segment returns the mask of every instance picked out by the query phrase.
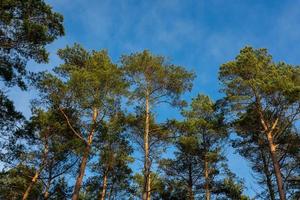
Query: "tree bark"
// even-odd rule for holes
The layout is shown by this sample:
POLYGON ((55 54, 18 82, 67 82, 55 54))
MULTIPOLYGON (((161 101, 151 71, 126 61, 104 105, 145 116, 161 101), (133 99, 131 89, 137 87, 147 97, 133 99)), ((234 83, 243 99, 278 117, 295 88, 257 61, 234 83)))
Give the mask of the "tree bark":
POLYGON ((278 188, 279 196, 280 196, 280 200, 286 200, 285 193, 284 189, 282 176, 281 172, 281 168, 277 158, 276 151, 276 146, 273 141, 273 139, 272 132, 268 132, 267 135, 269 146, 270 153, 273 164, 275 174, 278 188))
POLYGON ((27 200, 27 199, 32 188, 36 182, 39 176, 41 171, 42 171, 42 167, 38 170, 37 170, 31 181, 31 182, 27 188, 24 194, 23 195, 22 200, 27 200))
POLYGON ((73 194, 72 196, 72 200, 78 200, 79 198, 79 194, 82 183, 82 182, 84 175, 87 162, 90 151, 90 144, 87 144, 82 158, 79 171, 74 188, 73 194))
POLYGON ((205 164, 204 168, 206 169, 204 169, 205 175, 205 186, 206 200, 210 200, 210 196, 209 181, 209 169, 208 162, 206 156, 205 157, 205 161, 204 165, 205 164))
POLYGON ((39 168, 36 172, 31 181, 31 182, 27 188, 24 194, 23 195, 22 200, 26 200, 27 199, 32 188, 37 181, 38 178, 43 169, 44 168, 48 158, 48 153, 49 149, 48 142, 48 135, 46 132, 44 139, 44 146, 42 162, 39 168))
POLYGON ((108 200, 111 200, 112 194, 113 196, 114 184, 116 183, 112 182, 109 193, 108 194, 108 200))
POLYGON ((85 171, 88 159, 90 153, 91 145, 92 143, 95 130, 95 127, 98 114, 97 109, 94 108, 93 110, 93 114, 92 118, 93 122, 93 127, 88 137, 88 139, 89 140, 85 141, 86 147, 83 154, 80 166, 79 173, 77 177, 72 196, 72 200, 78 200, 79 198, 79 194, 81 187, 85 171))
POLYGON ((146 94, 146 100, 145 104, 146 108, 145 124, 144 141, 144 179, 143 194, 142 199, 145 200, 150 200, 150 192, 151 188, 150 183, 150 167, 149 148, 149 129, 150 123, 149 104, 149 93, 147 89, 146 94))
POLYGON ((261 157, 263 162, 263 169, 265 170, 263 170, 265 174, 267 185, 269 191, 269 195, 271 200, 275 200, 275 195, 272 182, 271 178, 271 174, 269 170, 269 167, 266 156, 262 147, 258 147, 260 148, 261 157))
POLYGON ((48 180, 44 194, 44 200, 48 200, 49 196, 49 192, 51 181, 50 177, 49 180, 48 180))
POLYGON ((147 190, 147 200, 150 200, 151 196, 150 197, 151 193, 151 174, 149 169, 148 183, 147 187, 148 185, 147 190))
POLYGON ((277 158, 276 148, 276 144, 274 144, 273 132, 277 125, 279 120, 279 118, 277 118, 271 126, 265 120, 262 112, 261 107, 259 102, 255 103, 257 104, 258 113, 260 118, 260 121, 266 135, 268 142, 269 150, 271 157, 274 170, 277 184, 280 200, 286 200, 285 192, 284 189, 282 176, 281 172, 281 168, 277 158))
POLYGON ((47 185, 46 190, 44 194, 44 200, 48 200, 49 196, 49 185, 47 185))
POLYGON ((104 175, 103 179, 102 192, 99 200, 104 200, 106 195, 107 183, 107 172, 105 172, 104 175))
POLYGON ((53 162, 51 160, 48 164, 49 175, 48 178, 44 194, 44 200, 48 200, 49 196, 49 190, 51 185, 52 177, 53 162))

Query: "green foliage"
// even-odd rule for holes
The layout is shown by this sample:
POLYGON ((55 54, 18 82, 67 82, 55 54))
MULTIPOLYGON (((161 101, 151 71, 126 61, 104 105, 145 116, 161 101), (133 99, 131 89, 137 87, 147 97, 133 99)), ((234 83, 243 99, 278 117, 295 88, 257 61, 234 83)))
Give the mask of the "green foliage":
POLYGON ((134 160, 132 156, 133 150, 129 143, 128 139, 125 134, 126 129, 125 122, 126 122, 124 114, 119 111, 112 115, 108 121, 102 125, 101 133, 95 140, 96 145, 94 150, 95 154, 99 156, 98 161, 91 164, 91 170, 95 175, 90 178, 89 179, 86 184, 86 188, 88 193, 96 199, 102 192, 103 181, 103 177, 106 176, 107 178, 107 187, 106 196, 110 195, 111 196, 119 196, 129 191, 130 182, 132 178, 132 171, 129 166, 134 160))
MULTIPOLYGON (((5 161, 11 167, 0 172, 0 199, 19 199, 28 186, 34 173, 40 169, 41 173, 30 194, 29 199, 40 199, 45 190, 50 192, 49 200, 69 199, 71 192, 65 177, 66 173, 72 173, 80 155, 93 161, 90 165, 90 176, 84 184, 84 191, 80 191, 80 199, 97 199, 102 191, 104 177, 107 176, 107 193, 111 199, 138 198, 147 190, 146 179, 150 179, 152 199, 173 199, 204 198, 205 192, 210 192, 213 199, 250 200, 243 194, 244 184, 228 169, 223 151, 228 138, 228 127, 224 120, 229 120, 230 127, 237 135, 232 144, 242 156, 249 160, 259 182, 264 188, 262 194, 258 194, 257 198, 275 198, 274 176, 267 138, 262 134, 276 122, 273 133, 276 150, 288 198, 293 199, 299 198, 299 151, 300 138, 297 123, 300 117, 300 68, 283 62, 275 63, 266 49, 243 48, 235 59, 222 65, 220 69, 219 76, 225 96, 222 100, 215 102, 205 95, 196 95, 188 108, 183 109, 186 103, 180 99, 181 95, 192 89, 192 82, 196 75, 184 68, 170 63, 164 56, 155 55, 146 51, 121 56, 121 67, 113 63, 106 50, 88 51, 78 44, 58 50, 57 54, 63 62, 51 72, 42 72, 33 76, 32 81, 40 92, 40 98, 33 102, 32 117, 26 121, 13 105, 4 92, 0 90, 0 109, 1 161, 5 161), (172 106, 182 108, 183 120, 157 123, 153 108, 161 103, 167 103, 172 106), (136 173, 133 177, 130 165, 134 160, 132 142, 145 153, 144 162, 144 175, 136 173), (121 110, 124 95, 137 109, 126 117, 121 110), (168 144, 175 148, 174 158, 160 159, 168 144), (157 160, 162 174, 158 174, 150 169, 157 160), (262 118, 266 123, 266 129, 262 123, 262 118)), ((2 0, 0 6, 0 77, 6 86, 17 86, 25 90, 26 63, 30 60, 40 63, 48 62, 48 53, 45 46, 64 34, 62 15, 52 11, 51 7, 42 0, 2 0)))
MULTIPOLYGON (((150 122, 149 126, 150 132, 149 137, 150 155, 151 159, 153 159, 158 158, 161 154, 161 153, 165 151, 166 145, 167 144, 171 142, 171 138, 173 137, 172 132, 168 123, 157 123, 154 117, 154 115, 150 115, 150 122)), ((144 123, 145 119, 145 115, 142 110, 141 110, 137 108, 135 114, 136 115, 132 114, 128 116, 127 115, 126 121, 127 119, 128 132, 128 136, 131 140, 133 143, 137 144, 137 148, 141 151, 144 151, 144 141, 145 125, 144 123)))
MULTIPOLYGON (((34 169, 22 164, 20 164, 13 168, 6 171, 2 171, 0 174, 0 199, 4 199, 17 200, 22 198, 22 196, 28 185, 31 181, 31 178, 34 174, 35 173, 34 169)), ((33 188, 29 196, 29 199, 37 199, 41 196, 42 190, 42 183, 38 182, 33 188)))
POLYGON ((71 191, 65 179, 66 178, 62 178, 57 181, 52 190, 52 191, 49 192, 52 194, 49 199, 52 200, 65 200, 69 199, 71 195, 71 191))
POLYGON ((22 77, 26 74, 25 65, 30 58, 39 63, 46 62, 48 61, 48 54, 45 47, 52 42, 58 37, 64 35, 63 22, 63 16, 51 10, 53 9, 42 0, 2 0, 0 6, 0 34, 1 38, 0 43, 0 76, 8 86, 17 85, 25 90, 25 85, 22 77))
POLYGON ((218 191, 218 192, 223 193, 223 195, 226 197, 218 197, 218 199, 222 199, 243 200, 250 200, 249 197, 246 196, 242 194, 243 190, 243 186, 241 183, 237 183, 231 178, 225 178, 219 187, 220 187, 218 191))
POLYGON ((183 67, 173 65, 167 63, 166 58, 162 56, 156 56, 145 50, 145 51, 138 53, 127 55, 122 56, 121 60, 123 69, 128 80, 131 85, 131 98, 139 100, 144 99, 148 96, 152 105, 162 102, 167 102, 173 105, 181 105, 182 102, 179 99, 180 95, 186 91, 191 90, 192 86, 192 81, 194 78, 194 74, 185 70, 183 67), (148 91, 148 95, 146 94, 148 91))
POLYGON ((21 113, 16 111, 12 101, 8 99, 6 95, 0 90, 0 133, 2 136, 3 137, 7 135, 12 132, 15 128, 15 124, 19 122, 23 119, 23 117, 21 113))
MULTIPOLYGON (((22 128, 17 131, 10 140, 10 144, 5 155, 7 160, 9 160, 9 167, 16 168, 13 166, 17 163, 21 163, 31 169, 32 171, 30 175, 25 171, 19 170, 18 172, 20 177, 29 180, 24 185, 23 191, 20 193, 23 194, 27 188, 34 174, 39 170, 38 182, 34 184, 34 187, 39 186, 41 190, 37 193, 41 196, 46 190, 51 191, 55 189, 57 183, 56 180, 67 173, 71 171, 77 160, 74 156, 73 150, 76 149, 76 145, 75 139, 69 127, 62 123, 63 119, 59 112, 53 110, 45 111, 36 108, 33 112, 33 115, 30 120, 25 122, 22 128)), ((30 195, 35 192, 34 191, 30 191, 30 195)))
MULTIPOLYGON (((272 157, 278 157, 278 163, 281 172, 275 174, 277 180, 280 174, 286 178, 297 173, 297 162, 295 161, 299 154, 295 151, 295 146, 299 145, 299 135, 295 134, 295 127, 300 117, 300 89, 299 74, 300 70, 299 66, 294 66, 281 62, 277 63, 273 62, 271 55, 264 49, 254 49, 246 46, 234 60, 224 64, 220 67, 219 78, 223 85, 223 90, 226 95, 224 105, 229 108, 229 113, 228 118, 232 121, 233 129, 240 137, 234 141, 233 145, 238 149, 239 153, 250 161, 253 169, 258 175, 258 182, 267 188, 268 192, 263 191, 261 196, 270 196, 275 199, 276 190, 272 186, 276 184, 273 177, 273 165, 277 163, 271 160, 269 145, 271 141, 274 148, 276 146, 276 155, 272 157), (272 141, 266 137, 266 133, 272 133, 272 141)), ((289 193, 288 181, 284 180, 285 190, 289 193)))
MULTIPOLYGON (((48 104, 65 109, 72 110, 72 113, 67 113, 74 115, 79 119, 86 117, 91 118, 94 107, 102 117, 109 112, 114 105, 117 96, 121 94, 127 86, 122 77, 122 73, 117 66, 112 63, 106 51, 92 52, 88 52, 76 43, 73 47, 67 47, 58 51, 58 55, 65 62, 54 70, 57 76, 47 73, 40 74, 37 85, 44 95, 44 99, 48 104)), ((84 119, 80 122, 84 123, 84 119)))
MULTIPOLYGON (((224 116, 218 105, 210 100, 208 96, 203 95, 199 95, 192 100, 190 107, 182 112, 182 113, 185 118, 183 122, 178 122, 174 123, 178 133, 178 137, 174 142, 177 149, 175 152, 175 159, 164 159, 160 161, 160 167, 163 171, 168 181, 176 181, 181 183, 181 188, 175 188, 175 190, 183 191, 185 189, 189 188, 193 191, 195 198, 200 198, 204 190, 205 184, 208 184, 209 189, 213 195, 219 195, 216 191, 220 189, 220 181, 223 181, 222 177, 227 176, 226 160, 222 152, 222 147, 227 137, 227 133, 226 126, 224 122, 224 116), (206 170, 208 174, 208 178, 205 178, 204 171, 206 170), (207 166, 204 165, 206 161, 207 166)), ((185 198, 188 198, 189 193, 186 193, 185 198)))
POLYGON ((77 44, 72 47, 67 47, 58 51, 58 55, 65 62, 54 69, 54 74, 48 73, 41 73, 36 78, 36 85, 42 93, 42 97, 40 103, 44 103, 49 108, 55 109, 61 113, 64 118, 63 122, 72 130, 73 136, 77 138, 79 142, 75 152, 82 156, 79 174, 73 195, 79 195, 82 180, 79 175, 84 175, 87 162, 90 156, 91 150, 93 150, 94 144, 93 140, 95 135, 99 134, 103 131, 105 122, 114 112, 116 107, 120 104, 121 95, 124 94, 127 84, 124 80, 122 71, 116 65, 112 63, 107 51, 96 51, 88 52, 77 44))
MULTIPOLYGON (((157 173, 153 172, 151 172, 151 194, 152 192, 151 197, 154 199, 161 199, 163 194, 164 194, 164 181, 157 173)), ((138 198, 140 198, 143 191, 144 177, 144 175, 139 173, 137 173, 133 176, 133 180, 132 191, 131 190, 132 195, 138 198)))
POLYGON ((236 58, 235 60, 224 64, 220 67, 219 78, 223 84, 223 91, 225 92, 227 101, 232 106, 233 110, 241 110, 253 103, 258 102, 270 109, 282 109, 281 114, 288 111, 292 107, 299 107, 300 92, 299 75, 300 68, 289 65, 282 62, 280 63, 273 63, 271 55, 268 54, 267 49, 254 49, 250 47, 245 47, 236 58))
MULTIPOLYGON (((19 157, 15 157, 18 159, 25 162, 30 163, 34 166, 42 165, 44 161, 45 162, 67 162, 67 155, 69 155, 71 150, 75 148, 76 140, 73 135, 70 129, 67 125, 63 123, 63 117, 60 113, 55 110, 50 110, 46 112, 40 109, 35 109, 33 115, 30 120, 24 123, 23 127, 16 132, 14 136, 16 141, 20 144, 19 151, 21 150, 23 152, 18 152, 19 157)), ((11 149, 12 151, 15 149, 11 149)))

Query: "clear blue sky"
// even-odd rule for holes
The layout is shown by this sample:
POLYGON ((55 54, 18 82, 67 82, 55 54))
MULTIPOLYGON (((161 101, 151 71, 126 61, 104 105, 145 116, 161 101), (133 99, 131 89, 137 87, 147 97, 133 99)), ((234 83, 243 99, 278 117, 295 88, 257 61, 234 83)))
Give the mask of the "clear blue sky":
MULTIPOLYGON (((33 71, 38 71, 52 68, 60 63, 55 53, 59 49, 77 42, 89 49, 107 49, 113 60, 117 63, 121 54, 148 49, 157 54, 165 55, 174 63, 195 71, 197 75, 192 92, 183 97, 188 100, 200 92, 210 95, 214 100, 223 96, 219 92, 220 87, 217 77, 218 69, 221 64, 233 59, 242 47, 248 45, 267 48, 273 56, 276 61, 285 61, 291 64, 298 64, 300 56, 300 0, 278 0, 209 0, 144 0, 49 0, 47 2, 57 11, 64 15, 66 35, 47 47, 51 53, 50 64, 40 65, 30 62, 28 68, 33 71)), ((232 150, 228 149, 228 156, 231 169, 241 177, 246 178, 247 193, 252 195, 257 187, 248 167, 245 161, 238 156, 232 154, 232 150)), ((26 116, 30 116, 29 101, 35 96, 35 91, 21 92, 15 88, 10 91, 10 96, 14 99, 17 109, 23 112, 26 116)), ((174 116, 179 117, 177 110, 170 111, 168 107, 161 106, 157 115, 160 120, 174 116)))

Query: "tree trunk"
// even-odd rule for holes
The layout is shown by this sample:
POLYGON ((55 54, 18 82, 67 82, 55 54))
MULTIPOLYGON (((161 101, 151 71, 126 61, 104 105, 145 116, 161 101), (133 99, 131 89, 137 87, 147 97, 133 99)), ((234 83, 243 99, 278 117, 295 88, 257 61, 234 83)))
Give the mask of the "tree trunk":
POLYGON ((209 181, 209 169, 208 162, 206 156, 205 157, 205 164, 204 162, 205 166, 205 170, 204 168, 205 176, 205 186, 206 200, 210 200, 210 196, 209 181))
POLYGON ((27 188, 24 194, 23 193, 23 197, 22 200, 27 200, 27 199, 32 188, 36 182, 39 176, 41 171, 42 171, 43 166, 41 166, 39 170, 37 170, 31 181, 31 182, 27 188))
POLYGON ((263 163, 263 169, 265 170, 263 170, 265 174, 267 185, 269 192, 270 198, 271 200, 275 200, 275 195, 272 182, 271 178, 271 174, 269 170, 269 167, 266 156, 262 147, 258 147, 260 148, 261 156, 263 163))
POLYGON ((148 183, 147 192, 147 200, 151 200, 150 199, 151 195, 150 197, 151 191, 151 174, 149 169, 148 183))
POLYGON ((45 190, 44 195, 44 200, 48 200, 49 196, 49 190, 51 185, 52 177, 53 161, 50 161, 48 166, 49 174, 48 179, 45 190))
POLYGON ((39 176, 46 164, 48 160, 47 161, 48 157, 48 153, 49 149, 48 144, 48 135, 46 132, 44 139, 44 144, 43 157, 42 162, 39 169, 36 172, 31 181, 31 182, 23 195, 23 196, 22 200, 26 200, 27 199, 32 188, 37 181, 37 180, 39 176))
POLYGON ((48 200, 49 196, 49 192, 51 181, 51 179, 49 179, 47 183, 46 188, 44 194, 44 200, 48 200))
POLYGON ((273 139, 272 132, 268 132, 267 135, 269 146, 270 153, 273 164, 275 174, 278 188, 280 199, 281 200, 286 200, 285 193, 284 189, 282 176, 279 162, 278 161, 276 153, 276 146, 273 141, 273 139))
POLYGON ((149 104, 149 93, 147 90, 146 95, 146 103, 145 101, 146 107, 145 125, 144 140, 144 179, 143 194, 142 199, 145 200, 150 200, 150 192, 151 188, 150 183, 150 167, 149 148, 149 129, 150 123, 149 104))
POLYGON ((105 172, 104 175, 103 179, 102 192, 100 198, 100 200, 104 200, 106 195, 107 183, 107 172, 105 172))
POLYGON ((116 183, 112 182, 109 193, 108 194, 108 200, 112 200, 111 199, 113 193, 114 185, 116 183))
POLYGON ((95 131, 96 122, 98 114, 98 112, 96 108, 93 109, 93 114, 92 118, 93 122, 93 127, 88 137, 88 139, 86 142, 86 146, 81 162, 78 176, 77 177, 72 196, 72 200, 78 200, 79 198, 79 194, 81 187, 85 171, 88 159, 90 153, 91 145, 93 140, 93 136, 95 131))
POLYGON ((72 198, 72 200, 78 200, 79 198, 79 194, 83 179, 87 162, 90 151, 90 145, 88 144, 85 149, 81 162, 78 176, 77 177, 73 193, 72 198))
POLYGON ((280 165, 277 158, 276 151, 276 145, 274 144, 273 133, 273 132, 277 125, 279 120, 279 118, 277 118, 274 122, 271 127, 269 126, 271 125, 267 124, 264 118, 263 114, 261 110, 261 107, 259 103, 257 103, 258 113, 260 117, 260 121, 265 133, 267 137, 268 142, 269 150, 271 157, 275 174, 278 190, 280 198, 280 200, 286 200, 286 198, 283 184, 283 180, 282 178, 280 165))
MULTIPOLYGON (((49 188, 47 188, 44 194, 44 200, 48 200, 49 196, 49 188)), ((48 186, 47 185, 47 187, 48 187, 48 186)))
POLYGON ((188 190, 189 196, 189 200, 194 200, 194 198, 193 191, 191 186, 189 186, 188 190))

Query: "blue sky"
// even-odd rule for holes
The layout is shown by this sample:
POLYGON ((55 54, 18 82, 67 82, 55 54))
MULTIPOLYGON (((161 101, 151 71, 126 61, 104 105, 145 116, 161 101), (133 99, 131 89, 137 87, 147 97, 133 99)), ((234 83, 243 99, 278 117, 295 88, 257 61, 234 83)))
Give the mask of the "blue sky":
MULTIPOLYGON (((199 92, 207 94, 216 100, 223 95, 219 92, 220 87, 217 77, 218 69, 221 64, 233 59, 242 47, 248 45, 267 48, 276 61, 285 61, 291 64, 297 64, 300 57, 300 0, 269 0, 209 0, 149 0, 145 1, 133 0, 46 0, 49 4, 53 6, 54 10, 64 15, 66 36, 57 40, 47 48, 51 52, 50 63, 41 65, 30 62, 27 67, 32 71, 38 71, 53 68, 61 62, 55 54, 58 49, 77 42, 89 49, 107 49, 113 60, 118 63, 120 55, 148 49, 156 54, 160 54, 168 57, 172 63, 183 66, 194 71, 197 75, 192 92, 185 95, 184 99, 189 100, 199 92)), ((229 166, 241 177, 247 178, 246 184, 248 188, 247 193, 253 195, 257 187, 253 178, 249 172, 246 162, 237 155, 232 155, 232 150, 228 149, 229 166)), ((9 92, 18 110, 22 111, 26 116, 30 116, 29 102, 35 95, 35 91, 21 92, 15 88, 9 92)), ((161 105, 158 110, 157 117, 161 120, 175 116, 179 116, 178 111, 174 110, 170 111, 169 107, 161 105)))

